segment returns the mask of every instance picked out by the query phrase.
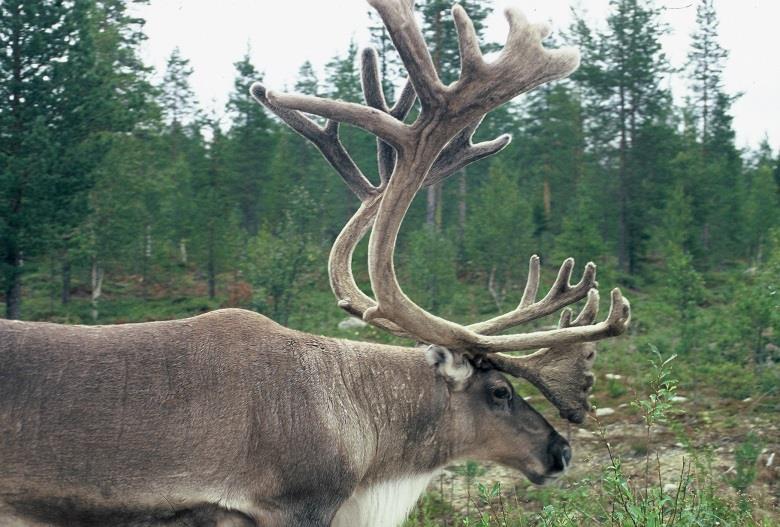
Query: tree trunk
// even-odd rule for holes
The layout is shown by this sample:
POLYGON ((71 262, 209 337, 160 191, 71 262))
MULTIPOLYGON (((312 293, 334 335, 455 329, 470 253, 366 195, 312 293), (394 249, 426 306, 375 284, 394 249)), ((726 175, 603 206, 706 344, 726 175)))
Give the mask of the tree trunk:
POLYGON ((548 223, 551 219, 551 191, 549 182, 546 178, 543 183, 543 202, 545 217, 545 219, 548 223))
POLYGON ((215 238, 213 225, 209 225, 207 267, 207 279, 208 295, 209 299, 214 299, 216 294, 216 277, 215 246, 215 238))
POLYGON ((627 148, 628 150, 625 104, 625 91, 623 87, 620 87, 620 133, 619 156, 618 193, 618 211, 619 215, 618 222, 618 265, 621 270, 627 271, 629 266, 629 261, 627 215, 627 148))
POLYGON ((148 270, 152 253, 152 248, 151 225, 147 223, 145 227, 143 246, 142 271, 142 276, 141 280, 142 284, 142 297, 145 302, 148 298, 148 270))
POLYGON ((99 314, 98 307, 98 301, 102 293, 102 287, 104 275, 103 269, 99 265, 97 259, 93 257, 92 261, 91 282, 91 314, 93 322, 97 322, 99 314))
POLYGON ((21 314, 21 272, 22 260, 21 255, 16 246, 11 240, 6 240, 6 254, 4 263, 6 268, 5 275, 5 285, 6 319, 19 319, 21 314))
POLYGON ((180 260, 181 264, 186 266, 188 262, 187 240, 183 238, 179 241, 179 246, 180 260))
POLYGON ((68 249, 67 248, 63 251, 61 265, 61 277, 62 281, 61 298, 61 304, 66 305, 70 302, 71 279, 71 262, 70 262, 68 249))

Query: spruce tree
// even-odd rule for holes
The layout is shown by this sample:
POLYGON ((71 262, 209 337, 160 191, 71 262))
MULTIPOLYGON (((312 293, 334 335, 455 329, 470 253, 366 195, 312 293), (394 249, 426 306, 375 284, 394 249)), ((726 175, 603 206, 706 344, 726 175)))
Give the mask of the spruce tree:
POLYGON ((194 205, 197 212, 192 221, 192 238, 193 256, 206 278, 208 297, 213 300, 216 296, 218 274, 234 268, 238 235, 237 212, 231 191, 228 175, 229 166, 226 162, 228 142, 221 131, 217 120, 212 117, 206 124, 210 130, 211 139, 208 144, 201 143, 200 148, 193 153, 199 157, 193 163, 192 179, 192 193, 194 205))
MULTIPOLYGON (((204 119, 198 110, 197 102, 190 84, 190 79, 193 72, 188 60, 182 56, 178 48, 175 48, 169 57, 160 90, 160 104, 167 121, 161 137, 160 145, 162 150, 160 155, 164 157, 164 167, 158 177, 169 179, 168 188, 173 190, 164 196, 165 200, 162 206, 163 214, 162 218, 155 218, 154 222, 165 222, 163 229, 174 249, 178 251, 180 264, 184 265, 188 264, 188 247, 193 231, 190 219, 196 212, 192 188, 195 169, 204 170, 203 163, 204 138, 202 129, 205 125, 204 119)), ((150 224, 144 226, 148 237, 160 228, 150 224)), ((158 246, 148 239, 144 250, 149 253, 149 247, 158 246)))
POLYGON ((236 73, 234 88, 229 97, 227 108, 231 121, 231 125, 227 133, 224 157, 224 163, 230 169, 224 171, 223 175, 230 185, 233 200, 238 204, 240 224, 250 237, 256 234, 267 213, 263 206, 264 194, 270 192, 271 164, 276 143, 277 127, 264 110, 249 94, 249 88, 254 81, 262 80, 262 75, 256 70, 247 53, 241 60, 235 63, 236 73))
POLYGON ((470 269, 477 273, 491 295, 497 311, 502 310, 506 294, 519 286, 525 267, 522 263, 525 256, 530 256, 533 252, 533 229, 531 205, 518 186, 509 165, 505 162, 496 161, 491 164, 487 180, 474 194, 466 222, 464 243, 466 256, 470 269))
POLYGON ((326 79, 328 95, 330 97, 350 102, 354 102, 358 103, 362 102, 361 81, 356 62, 357 58, 357 46, 353 39, 350 43, 346 53, 343 57, 335 57, 326 64, 326 79))
POLYGON ((308 95, 319 95, 320 88, 318 79, 313 66, 311 62, 307 60, 299 67, 298 76, 295 86, 295 91, 308 95))
POLYGON ((741 168, 738 153, 734 143, 735 138, 730 111, 734 99, 724 92, 722 75, 728 53, 719 43, 719 21, 713 0, 700 0, 697 10, 696 28, 691 37, 691 48, 688 55, 688 66, 691 90, 690 107, 697 126, 703 165, 703 178, 696 187, 688 187, 693 199, 697 225, 700 231, 702 261, 713 265, 737 253, 741 234, 732 218, 739 214, 739 189, 738 179, 741 168))
POLYGON ((62 271, 61 300, 66 304, 70 296, 71 267, 80 263, 96 268, 96 273, 103 277, 104 256, 94 242, 98 239, 91 233, 95 224, 89 220, 90 206, 96 206, 91 196, 87 200, 87 194, 103 173, 100 169, 114 145, 125 140, 141 124, 149 124, 154 117, 155 108, 151 98, 153 91, 148 81, 149 70, 138 57, 138 47, 144 38, 141 28, 144 22, 129 14, 130 4, 147 2, 127 2, 119 0, 105 0, 85 3, 82 9, 75 9, 71 14, 78 15, 73 56, 55 81, 62 88, 62 101, 59 106, 62 119, 58 120, 57 132, 60 151, 58 168, 62 179, 78 184, 78 199, 71 199, 65 207, 58 208, 59 234, 50 247, 56 248, 62 271), (75 249, 83 262, 72 262, 71 254, 75 249))
MULTIPOLYGON (((670 95, 661 83, 668 70, 668 64, 661 48, 660 38, 667 30, 660 20, 660 10, 646 0, 611 0, 606 32, 594 32, 579 18, 573 28, 574 38, 582 48, 584 66, 573 77, 585 90, 584 97, 587 127, 593 152, 597 154, 605 178, 601 184, 613 205, 609 222, 617 227, 612 235, 616 240, 619 267, 624 271, 634 272, 638 266, 646 221, 644 214, 650 207, 644 201, 644 188, 653 185, 652 178, 657 172, 647 164, 648 154, 642 162, 637 155, 642 148, 642 137, 649 137, 647 127, 661 124, 669 117, 670 95)), ((649 145, 644 145, 644 151, 649 154, 649 145)))
POLYGON ((700 130, 703 144, 707 145, 711 132, 710 127, 713 109, 715 107, 718 95, 722 92, 722 74, 728 53, 719 43, 719 36, 718 32, 719 22, 713 0, 700 0, 697 10, 696 21, 696 28, 692 36, 691 50, 688 55, 688 67, 690 71, 691 87, 694 95, 693 104, 700 126, 700 130))
POLYGON ((22 261, 31 261, 45 250, 56 249, 63 262, 63 301, 68 297, 69 260, 67 253, 89 211, 88 194, 94 183, 95 171, 105 157, 115 133, 132 130, 145 99, 137 88, 144 83, 136 81, 142 70, 132 53, 140 38, 136 27, 137 21, 126 15, 125 4, 111 1, 74 0, 70 2, 11 0, 0 3, 0 47, 8 51, 0 55, 0 76, 9 80, 0 86, 0 204, 0 249, 7 316, 14 318, 20 316, 22 261))
POLYGON ((543 220, 535 232, 542 235, 546 230, 557 234, 576 194, 574 188, 583 175, 585 168, 585 140, 582 119, 582 109, 579 99, 569 85, 557 82, 554 86, 543 86, 527 96, 520 123, 521 130, 515 140, 517 155, 515 165, 523 167, 521 187, 526 194, 534 196, 540 210, 536 215, 543 220))
POLYGON ((180 49, 176 47, 171 53, 167 60, 165 72, 161 87, 161 104, 171 128, 181 128, 195 117, 196 103, 194 92, 190 85, 190 78, 193 72, 188 60, 182 56, 180 49))

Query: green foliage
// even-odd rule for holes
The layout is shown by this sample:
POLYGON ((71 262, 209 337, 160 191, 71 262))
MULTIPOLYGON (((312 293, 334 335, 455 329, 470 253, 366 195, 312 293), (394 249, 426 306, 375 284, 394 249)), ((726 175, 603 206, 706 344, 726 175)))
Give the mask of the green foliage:
POLYGON ((755 480, 757 472, 756 465, 762 446, 758 436, 753 432, 749 432, 742 443, 735 450, 735 475, 726 479, 733 488, 743 495, 755 480))
POLYGON ((651 428, 657 424, 666 422, 667 416, 672 407, 672 400, 676 393, 678 380, 672 378, 671 362, 678 356, 674 355, 664 360, 656 348, 651 349, 656 358, 650 361, 651 369, 651 375, 648 385, 650 389, 647 399, 638 399, 631 404, 641 411, 647 427, 651 428))
POLYGON ((440 312, 444 306, 449 305, 458 286, 457 282, 455 262, 456 249, 451 240, 446 236, 425 225, 410 235, 401 273, 407 283, 410 296, 420 305, 424 308, 435 312, 440 312))
POLYGON ((767 352, 767 345, 777 346, 777 330, 780 326, 780 287, 778 280, 780 273, 780 230, 776 229, 768 234, 767 252, 766 259, 744 273, 738 289, 739 293, 735 307, 734 321, 739 341, 752 354, 752 358, 758 366, 772 359, 767 352))
POLYGON ((251 83, 262 80, 262 76, 255 68, 247 54, 242 59, 235 63, 236 73, 233 90, 230 95, 227 108, 232 120, 232 125, 226 134, 224 161, 225 168, 220 177, 228 183, 230 199, 237 204, 240 227, 249 235, 256 234, 262 222, 269 215, 269 183, 274 176, 271 170, 272 161, 279 137, 277 126, 257 102, 253 100, 249 94, 251 83))
POLYGON ((299 297, 301 291, 322 279, 321 266, 316 265, 324 253, 309 229, 319 214, 319 209, 310 197, 301 188, 293 192, 290 208, 286 211, 284 220, 275 231, 263 228, 256 236, 249 240, 246 259, 243 265, 243 272, 254 288, 253 307, 282 324, 286 324, 295 309, 294 300, 299 297))
POLYGON ((768 233, 771 228, 778 225, 780 218, 780 201, 778 195, 779 189, 775 182, 771 167, 767 164, 761 164, 748 175, 748 185, 743 212, 745 216, 743 224, 745 226, 750 257, 759 256, 766 245, 768 233))
POLYGON ((181 126, 188 123, 196 115, 196 101, 194 92, 191 87, 189 81, 193 71, 189 64, 189 60, 183 57, 178 47, 175 47, 167 61, 166 69, 161 88, 161 102, 170 126, 181 126))
POLYGON ((476 193, 466 224, 465 235, 465 253, 471 268, 479 274, 488 287, 497 309, 501 311, 508 290, 513 286, 519 285, 521 274, 526 268, 522 257, 532 252, 533 228, 531 209, 526 200, 522 197, 516 184, 510 177, 506 167, 496 163, 491 166, 487 181, 476 193))

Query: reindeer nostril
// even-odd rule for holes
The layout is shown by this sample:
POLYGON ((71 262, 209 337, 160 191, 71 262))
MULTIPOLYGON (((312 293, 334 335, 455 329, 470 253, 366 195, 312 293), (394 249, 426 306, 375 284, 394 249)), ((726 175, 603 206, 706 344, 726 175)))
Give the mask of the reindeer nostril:
POLYGON ((562 472, 566 470, 571 462, 572 454, 570 444, 561 436, 557 434, 551 439, 548 449, 550 466, 550 472, 562 472))
POLYGON ((563 446, 561 454, 564 467, 564 469, 568 467, 571 461, 572 455, 571 449, 569 445, 568 444, 563 446))

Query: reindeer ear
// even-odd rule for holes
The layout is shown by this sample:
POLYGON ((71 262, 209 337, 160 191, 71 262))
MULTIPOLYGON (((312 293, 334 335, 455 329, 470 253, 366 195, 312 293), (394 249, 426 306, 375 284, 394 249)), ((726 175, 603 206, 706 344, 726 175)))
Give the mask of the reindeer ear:
POLYGON ((426 360, 436 371, 440 375, 457 390, 464 389, 467 380, 472 376, 474 370, 472 365, 463 353, 454 353, 448 349, 437 345, 429 345, 426 349, 425 354, 426 360))

